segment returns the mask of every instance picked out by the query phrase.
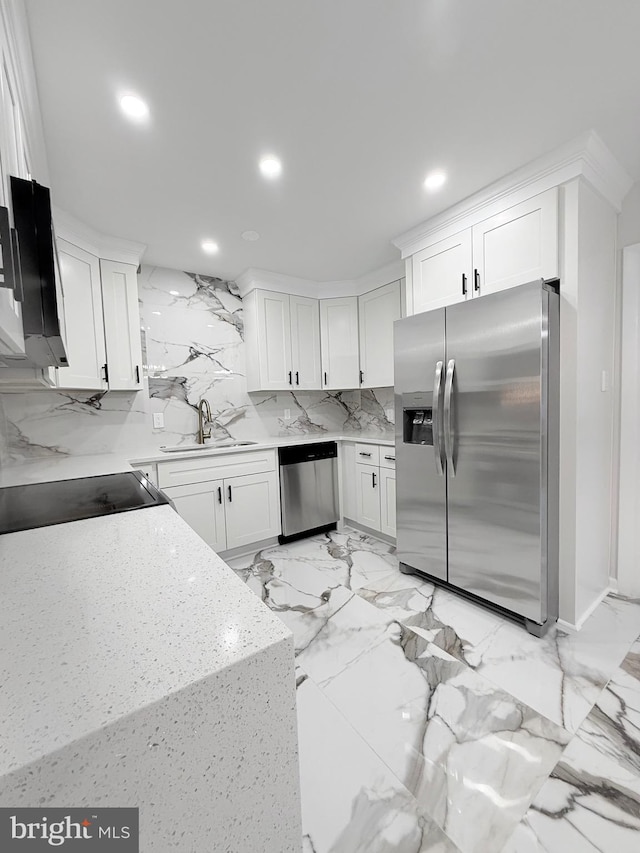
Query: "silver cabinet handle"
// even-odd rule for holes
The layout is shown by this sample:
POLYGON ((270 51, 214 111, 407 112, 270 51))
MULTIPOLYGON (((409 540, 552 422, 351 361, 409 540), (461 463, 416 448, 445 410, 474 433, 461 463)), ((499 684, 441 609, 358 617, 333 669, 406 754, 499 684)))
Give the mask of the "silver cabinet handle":
POLYGON ((442 381, 444 364, 443 361, 438 361, 435 368, 434 385, 432 407, 432 425, 433 443, 436 469, 439 476, 444 476, 443 457, 441 429, 441 413, 440 400, 442 392, 442 381))
POLYGON ((385 460, 394 461, 395 461, 395 456, 393 456, 385 455, 384 458, 385 460))
POLYGON ((367 457, 371 457, 372 454, 371 453, 363 452, 359 452, 359 455, 362 456, 367 457))
POLYGON ((446 459, 449 467, 449 474, 455 477, 454 442, 452 427, 452 404, 453 386, 455 371, 455 358, 448 361, 445 384, 444 401, 444 439, 446 459))

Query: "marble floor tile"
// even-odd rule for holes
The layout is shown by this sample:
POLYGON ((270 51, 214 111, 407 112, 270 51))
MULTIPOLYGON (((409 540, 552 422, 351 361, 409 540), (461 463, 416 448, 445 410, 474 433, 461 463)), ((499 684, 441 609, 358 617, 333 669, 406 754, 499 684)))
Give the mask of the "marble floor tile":
POLYGON ((640 604, 610 595, 577 634, 557 627, 542 641, 529 635, 523 628, 418 577, 400 573, 392 546, 350 529, 263 550, 230 565, 294 633, 298 667, 299 703, 308 722, 316 703, 343 739, 335 759, 327 742, 305 734, 303 800, 307 830, 305 853, 328 851, 455 849, 472 853, 516 853, 593 850, 626 853, 640 827, 637 781, 639 706, 628 670, 636 666, 633 654, 616 670, 640 631, 640 604), (336 819, 325 818, 323 796, 309 780, 315 765, 338 801, 329 796, 336 819), (613 826, 614 847, 601 846, 604 819, 613 826), (580 848, 580 833, 594 846, 580 848), (608 779, 606 791, 593 780, 608 779), (587 781, 579 777, 584 765, 587 781))
POLYGON ((322 629, 333 613, 341 608, 354 594, 340 582, 346 577, 346 570, 342 564, 329 556, 326 550, 326 542, 321 542, 316 538, 301 542, 262 550, 251 558, 242 558, 229 561, 229 565, 248 585, 287 625, 294 635, 296 653, 301 652, 322 629))
POLYGON ((534 795, 557 762, 570 736, 560 727, 552 723, 417 634, 389 619, 355 595, 331 619, 297 659, 332 703, 412 793, 420 805, 464 852, 493 851, 498 840, 504 843, 525 814, 534 795))
POLYGON ((421 811, 415 799, 341 715, 313 682, 299 670, 298 687, 298 718, 302 795, 303 853, 456 853, 457 849, 436 824, 421 811))
POLYGON ((431 628, 421 633, 429 639, 540 713, 572 732, 577 730, 615 669, 640 631, 640 608, 639 603, 608 595, 579 632, 572 632, 556 625, 542 640, 531 636, 522 627, 446 591, 439 591, 432 603, 430 617, 431 628))
POLYGON ((636 853, 640 848, 640 640, 633 646, 605 688, 545 784, 536 797, 524 820, 504 848, 505 853, 564 853, 571 850, 594 853, 636 853))

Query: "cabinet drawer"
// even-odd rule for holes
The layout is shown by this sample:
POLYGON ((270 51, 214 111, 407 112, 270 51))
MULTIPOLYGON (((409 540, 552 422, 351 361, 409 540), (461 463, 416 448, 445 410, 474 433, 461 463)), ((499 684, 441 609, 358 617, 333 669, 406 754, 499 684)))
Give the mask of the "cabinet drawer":
POLYGON ((274 450, 243 452, 226 455, 204 458, 194 458, 158 463, 158 486, 162 489, 169 487, 209 481, 252 474, 258 474, 276 470, 276 458, 274 450))
POLYGON ((380 446, 379 450, 380 454, 380 466, 383 468, 395 469, 395 463, 396 455, 394 447, 390 447, 380 446))
POLYGON ((356 443, 356 463, 361 464, 379 466, 379 446, 361 443, 356 443))

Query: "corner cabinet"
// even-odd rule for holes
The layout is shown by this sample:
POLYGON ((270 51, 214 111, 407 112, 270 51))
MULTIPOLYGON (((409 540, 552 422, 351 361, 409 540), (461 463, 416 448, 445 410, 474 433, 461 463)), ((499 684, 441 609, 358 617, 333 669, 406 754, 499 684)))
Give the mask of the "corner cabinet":
POLYGON ((538 278, 552 279, 559 275, 558 232, 558 188, 553 188, 520 203, 509 207, 455 234, 439 239, 437 231, 430 236, 428 244, 407 258, 409 284, 407 302, 408 314, 414 314, 446 306, 528 282, 538 278))
POLYGON ((353 297, 320 299, 320 328, 322 363, 322 389, 352 389, 360 387, 359 337, 358 320, 358 297, 353 297))
POLYGON ((316 389, 320 387, 320 334, 318 300, 271 291, 253 290, 244 299, 248 391, 273 390, 316 389))
POLYGON ((243 297, 245 328, 247 385, 249 391, 337 390, 389 387, 393 385, 393 324, 401 315, 401 281, 397 280, 359 296, 318 299, 256 288, 243 297))
POLYGON ((360 382, 362 388, 374 388, 391 387, 394 383, 394 370, 393 323, 401 317, 400 281, 396 281, 358 297, 360 369, 360 382))

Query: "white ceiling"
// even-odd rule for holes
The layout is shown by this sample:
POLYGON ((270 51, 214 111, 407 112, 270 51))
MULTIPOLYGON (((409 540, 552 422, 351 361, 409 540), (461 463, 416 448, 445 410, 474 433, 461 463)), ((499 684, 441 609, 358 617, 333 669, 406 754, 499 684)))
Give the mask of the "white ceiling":
POLYGON ((145 262, 233 278, 249 266, 316 280, 352 279, 399 257, 390 239, 512 170, 593 127, 633 177, 640 178, 640 2, 636 0, 54 0, 27 0, 54 201, 98 230, 148 244, 145 262), (122 91, 133 90, 149 101, 153 119, 147 127, 132 125, 121 115, 115 98, 122 91), (279 154, 285 169, 279 182, 267 182, 258 172, 257 161, 265 151, 279 154), (451 178, 443 189, 431 195, 421 186, 427 171, 444 168, 451 178), (203 255, 199 243, 209 236, 221 245, 218 257, 203 255), (259 242, 247 243, 239 235, 247 228, 261 233, 259 242))

